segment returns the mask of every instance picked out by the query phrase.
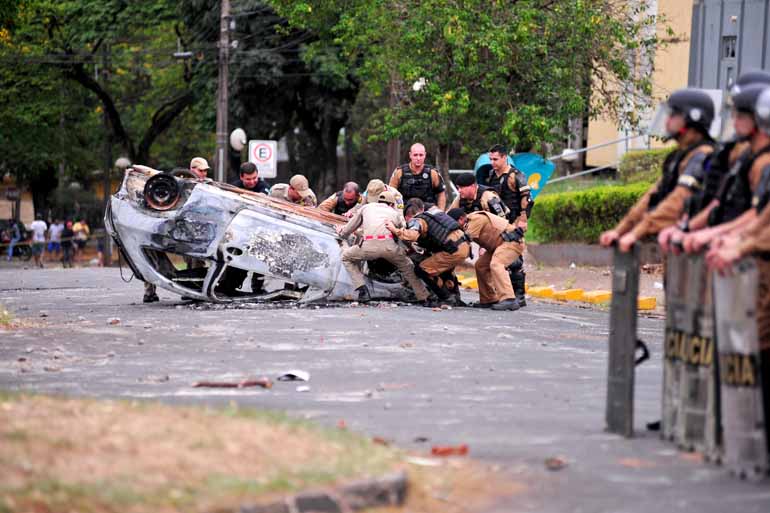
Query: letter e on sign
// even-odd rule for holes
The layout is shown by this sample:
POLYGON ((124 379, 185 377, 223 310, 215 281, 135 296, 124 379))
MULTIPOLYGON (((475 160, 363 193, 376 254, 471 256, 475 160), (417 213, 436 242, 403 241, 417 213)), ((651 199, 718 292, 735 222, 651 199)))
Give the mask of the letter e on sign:
POLYGON ((248 149, 249 153, 249 161, 257 165, 259 172, 260 178, 275 178, 277 174, 277 141, 269 140, 250 140, 248 149))

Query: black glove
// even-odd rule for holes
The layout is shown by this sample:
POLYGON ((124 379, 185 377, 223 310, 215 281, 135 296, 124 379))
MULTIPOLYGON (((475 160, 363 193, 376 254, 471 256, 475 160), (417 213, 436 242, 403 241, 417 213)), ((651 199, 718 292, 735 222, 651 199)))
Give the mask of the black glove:
POLYGON ((502 232, 501 235, 502 239, 506 242, 515 242, 520 243, 524 235, 524 231, 520 226, 514 229, 516 230, 502 232))

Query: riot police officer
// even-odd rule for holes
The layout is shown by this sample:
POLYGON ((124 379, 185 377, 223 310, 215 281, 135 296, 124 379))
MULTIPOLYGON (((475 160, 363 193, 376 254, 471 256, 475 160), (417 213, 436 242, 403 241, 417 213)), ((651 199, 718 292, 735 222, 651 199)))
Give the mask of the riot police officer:
MULTIPOLYGON (((714 142, 709 133, 715 113, 713 101, 706 92, 696 89, 683 89, 674 92, 662 106, 657 116, 660 127, 664 140, 676 140, 677 146, 664 160, 662 177, 642 196, 614 229, 604 232, 600 237, 600 244, 607 247, 618 240, 621 251, 628 251, 634 243, 649 235, 655 235, 678 221, 684 210, 685 203, 697 188, 702 178, 704 161, 713 152, 714 142)), ((653 132, 657 128, 653 122, 653 132)))

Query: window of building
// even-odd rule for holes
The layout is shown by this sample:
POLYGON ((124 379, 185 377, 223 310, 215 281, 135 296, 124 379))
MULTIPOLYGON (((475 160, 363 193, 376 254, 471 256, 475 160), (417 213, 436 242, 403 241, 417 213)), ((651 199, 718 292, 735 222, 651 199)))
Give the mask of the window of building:
POLYGON ((724 36, 722 43, 722 54, 723 58, 736 58, 737 42, 737 36, 724 36))

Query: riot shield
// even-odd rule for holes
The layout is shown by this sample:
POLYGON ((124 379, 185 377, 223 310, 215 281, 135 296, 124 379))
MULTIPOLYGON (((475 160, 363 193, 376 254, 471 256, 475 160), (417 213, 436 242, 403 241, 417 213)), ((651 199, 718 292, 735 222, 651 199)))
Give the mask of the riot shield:
POLYGON ((613 289, 610 310, 609 356, 608 360, 608 383, 606 413, 606 431, 629 437, 633 435, 634 368, 637 337, 637 316, 639 281, 639 248, 636 244, 631 252, 625 253, 615 249, 612 282, 613 289))
POLYGON ((724 449, 724 460, 730 470, 741 476, 757 478, 768 472, 768 450, 765 432, 765 416, 762 397, 762 377, 757 325, 757 300, 759 277, 757 266, 753 258, 747 258, 737 263, 733 268, 734 274, 730 276, 714 275, 714 298, 718 344, 724 449))
POLYGON ((711 287, 711 278, 703 255, 694 255, 670 255, 667 260, 666 273, 666 330, 664 354, 661 434, 664 439, 672 440, 683 450, 699 450, 707 459, 720 460, 719 396, 716 364, 714 360, 715 344, 711 287))

